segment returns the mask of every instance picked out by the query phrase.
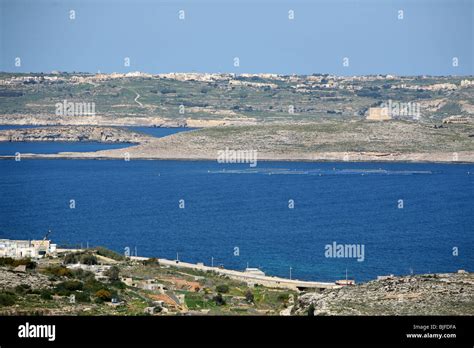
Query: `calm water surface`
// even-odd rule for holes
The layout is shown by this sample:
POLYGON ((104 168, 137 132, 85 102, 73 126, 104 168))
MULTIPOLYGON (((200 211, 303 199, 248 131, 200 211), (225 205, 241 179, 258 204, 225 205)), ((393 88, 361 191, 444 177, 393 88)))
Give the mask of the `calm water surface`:
POLYGON ((451 272, 461 269, 474 270, 474 208, 473 181, 474 165, 348 163, 315 163, 259 162, 257 169, 242 165, 224 165, 213 162, 172 161, 64 160, 0 160, 0 238, 40 238, 51 228, 53 241, 66 244, 103 245, 120 252, 126 247, 137 248, 139 255, 175 259, 177 251, 182 261, 199 262, 221 264, 228 268, 259 267, 270 275, 288 276, 291 265, 294 278, 329 281, 344 278, 346 267, 350 276, 359 281, 374 279, 377 275, 431 272, 451 272), (334 242, 348 244, 364 244, 366 260, 324 257, 325 246, 334 242), (69 209, 70 199, 75 199, 76 209, 69 209), (294 200, 294 210, 287 207, 290 199, 294 200), (453 256, 453 247, 459 248, 459 256, 453 256), (179 209, 179 200, 184 200, 185 208, 179 209), (403 209, 398 209, 399 199, 403 199, 403 209))
MULTIPOLYGON (((48 142, 0 142, 0 155, 6 155, 13 156, 17 153, 54 154, 61 152, 92 152, 96 151, 123 148, 131 146, 132 144, 117 143, 83 142, 55 142, 52 141, 48 142)), ((180 132, 194 130, 191 128, 166 128, 144 127, 124 127, 131 130, 148 134, 157 137, 162 137, 180 132)), ((28 128, 38 128, 38 126, 12 125, 0 125, 0 130, 28 128)))

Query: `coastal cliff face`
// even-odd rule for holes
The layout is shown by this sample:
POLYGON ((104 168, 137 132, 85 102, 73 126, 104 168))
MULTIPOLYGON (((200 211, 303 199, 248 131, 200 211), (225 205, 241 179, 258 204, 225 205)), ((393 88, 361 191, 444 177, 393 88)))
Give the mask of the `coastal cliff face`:
POLYGON ((430 274, 387 278, 353 286, 347 286, 339 289, 327 290, 321 293, 308 293, 300 296, 291 313, 295 315, 306 314, 314 308, 314 315, 474 315, 474 274, 470 273, 448 274, 430 274))
POLYGON ((65 142, 88 141, 111 143, 146 143, 154 138, 143 134, 119 128, 111 127, 81 126, 55 126, 53 127, 44 127, 6 130, 0 131, 0 141, 16 142, 27 141, 52 141, 65 142))

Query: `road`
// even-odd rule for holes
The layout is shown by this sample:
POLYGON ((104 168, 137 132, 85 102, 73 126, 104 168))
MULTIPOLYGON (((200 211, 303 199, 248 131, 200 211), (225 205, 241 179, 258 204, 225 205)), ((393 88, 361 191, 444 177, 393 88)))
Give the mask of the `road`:
MULTIPOLYGON (((258 284, 269 287, 295 290, 314 289, 329 289, 340 288, 341 286, 334 283, 328 282, 304 281, 277 277, 256 275, 244 272, 214 267, 206 266, 202 264, 193 264, 180 261, 164 259, 157 259, 160 265, 186 269, 192 269, 207 272, 205 271, 210 271, 225 275, 232 279, 244 282, 250 285, 258 284)), ((150 259, 149 257, 130 256, 130 260, 143 261, 150 259)), ((57 249, 58 253, 83 251, 80 249, 57 249)))
POLYGON ((136 95, 136 98, 133 100, 138 104, 139 104, 140 107, 143 107, 143 104, 137 100, 141 97, 140 96, 139 93, 135 91, 136 95))
MULTIPOLYGON (((326 282, 303 281, 299 280, 276 277, 256 275, 244 272, 206 266, 201 264, 193 264, 180 261, 163 259, 158 259, 159 264, 180 268, 191 269, 203 271, 211 271, 228 276, 230 278, 244 282, 248 284, 259 284, 270 287, 278 288, 282 288, 294 290, 313 289, 325 289, 340 288, 341 286, 334 283, 326 282)), ((138 257, 132 256, 131 259, 143 261, 149 259, 145 257, 138 257)))

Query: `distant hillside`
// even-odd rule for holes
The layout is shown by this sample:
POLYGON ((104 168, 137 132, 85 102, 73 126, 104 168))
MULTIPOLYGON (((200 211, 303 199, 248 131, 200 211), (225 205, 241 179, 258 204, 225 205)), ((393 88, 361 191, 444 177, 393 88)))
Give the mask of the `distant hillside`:
MULTIPOLYGON (((101 125, 111 125, 135 123, 139 125, 177 125, 189 120, 190 126, 199 126, 199 122, 193 125, 193 120, 204 121, 203 126, 223 124, 250 124, 264 122, 312 121, 326 119, 363 119, 368 109, 390 101, 398 103, 419 103, 421 114, 420 121, 435 121, 454 114, 465 115, 474 115, 474 86, 468 82, 473 78, 451 77, 400 77, 386 76, 340 77, 328 75, 294 76, 285 76, 265 74, 260 75, 204 74, 174 74, 152 75, 138 73, 105 75, 67 74, 47 75, 9 74, 3 72, 0 76, 0 123, 12 123, 28 116, 32 119, 25 122, 52 124, 86 124, 89 117, 60 117, 55 115, 55 105, 64 101, 95 103, 96 114, 101 125)), ((401 116, 402 119, 412 119, 412 116, 401 116)), ((89 125, 99 121, 91 118, 89 125)))

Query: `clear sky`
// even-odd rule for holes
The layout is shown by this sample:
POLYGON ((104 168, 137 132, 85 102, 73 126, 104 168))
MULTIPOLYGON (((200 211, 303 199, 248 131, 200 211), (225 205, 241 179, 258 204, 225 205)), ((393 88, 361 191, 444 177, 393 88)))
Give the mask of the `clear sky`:
POLYGON ((175 72, 215 72, 303 74, 324 73, 343 75, 382 74, 413 75, 473 75, 474 57, 473 28, 474 0, 274 0, 190 0, 186 1, 104 0, 0 0, 0 70, 14 72, 49 72, 53 70, 92 72, 117 72, 140 71, 152 73, 175 72), (240 67, 234 67, 234 57, 239 57, 240 67), (179 10, 185 10, 185 20, 179 18, 179 10), (21 66, 15 66, 15 57, 21 58, 21 66), (294 20, 289 19, 289 10, 294 10, 294 20), (343 66, 344 57, 349 58, 349 66, 343 66), (130 66, 124 66, 126 56, 130 58, 130 66), (75 19, 70 19, 70 10, 75 10, 75 19), (403 19, 399 19, 399 10, 403 10, 403 19), (459 66, 452 66, 455 56, 459 66))

